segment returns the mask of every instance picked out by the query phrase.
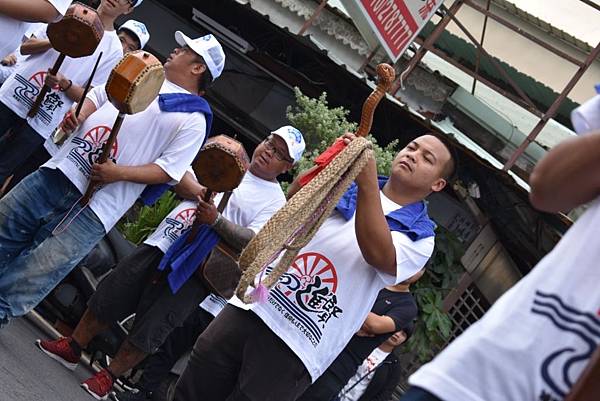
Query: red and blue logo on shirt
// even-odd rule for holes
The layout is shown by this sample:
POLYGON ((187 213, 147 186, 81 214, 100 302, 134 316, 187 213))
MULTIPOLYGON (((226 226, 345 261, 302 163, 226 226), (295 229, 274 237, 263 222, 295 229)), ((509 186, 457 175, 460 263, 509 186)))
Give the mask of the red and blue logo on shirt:
MULTIPOLYGON (((91 173, 91 166, 97 161, 101 154, 103 145, 108 139, 111 132, 111 128, 105 125, 101 125, 92 128, 85 133, 82 137, 74 137, 72 142, 78 146, 71 149, 67 158, 72 161, 85 176, 89 177, 91 173)), ((109 157, 115 163, 118 152, 118 139, 116 139, 112 147, 109 157)))
POLYGON ((192 225, 195 218, 195 208, 190 208, 180 211, 174 218, 168 217, 165 220, 166 226, 163 232, 163 237, 169 238, 172 242, 173 241, 177 240, 181 234, 182 231, 186 229, 192 225))
POLYGON ((316 252, 307 252, 297 256, 287 273, 282 276, 277 284, 270 293, 269 302, 288 320, 305 335, 314 346, 318 345, 322 336, 322 331, 330 320, 340 318, 343 311, 338 305, 337 293, 338 283, 338 276, 334 265, 327 257, 316 252))

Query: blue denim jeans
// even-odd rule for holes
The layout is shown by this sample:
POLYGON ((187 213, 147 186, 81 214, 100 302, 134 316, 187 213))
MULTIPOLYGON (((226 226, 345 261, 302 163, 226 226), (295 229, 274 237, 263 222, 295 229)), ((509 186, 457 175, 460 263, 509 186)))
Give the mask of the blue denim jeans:
POLYGON ((73 184, 58 170, 44 169, 38 170, 27 177, 0 200, 0 326, 10 318, 21 316, 35 307, 77 264, 86 255, 105 234, 104 227, 93 211, 88 206, 81 211, 81 207, 77 202, 82 195, 73 184), (62 226, 70 221, 72 216, 82 211, 63 232, 53 235, 53 231, 73 205, 75 206, 62 226))

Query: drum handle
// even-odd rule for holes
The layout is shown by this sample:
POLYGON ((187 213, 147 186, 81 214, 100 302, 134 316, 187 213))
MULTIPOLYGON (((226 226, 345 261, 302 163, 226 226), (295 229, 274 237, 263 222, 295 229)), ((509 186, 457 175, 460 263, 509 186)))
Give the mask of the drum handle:
MULTIPOLYGON (((31 118, 35 117, 46 95, 50 90, 51 88, 47 86, 44 82, 40 92, 31 107, 27 115, 27 117, 31 118)), ((56 75, 66 56, 64 53, 60 53, 54 65, 50 70, 50 74, 56 75)))
MULTIPOLYGON (((195 220, 190 229, 190 233, 186 241, 188 244, 193 242, 197 235, 199 228, 200 224, 195 221, 197 220, 195 220)), ((207 189, 203 197, 204 202, 209 202, 212 196, 213 192, 213 191, 207 188, 207 189)))
MULTIPOLYGON (((100 164, 105 163, 108 159, 111 150, 115 142, 117 135, 120 130, 122 124, 126 114, 120 112, 117 117, 110 134, 108 139, 103 145, 101 154, 95 164, 100 164)), ((86 191, 80 202, 82 206, 87 205, 98 186, 98 183, 91 180, 86 191)))

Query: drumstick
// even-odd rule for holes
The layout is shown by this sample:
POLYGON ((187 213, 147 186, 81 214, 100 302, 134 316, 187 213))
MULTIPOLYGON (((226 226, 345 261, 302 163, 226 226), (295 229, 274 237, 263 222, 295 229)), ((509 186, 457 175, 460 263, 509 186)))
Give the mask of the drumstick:
MULTIPOLYGON (((79 116, 83 103, 91 87, 91 84, 94 77, 101 58, 104 52, 100 52, 97 59, 90 76, 87 82, 81 97, 78 103, 75 113, 75 119, 79 116)), ((58 128, 53 137, 53 142, 58 145, 62 145, 68 136, 68 135, 62 128, 58 128)))
MULTIPOLYGON (((51 88, 45 83, 44 83, 39 94, 28 112, 27 117, 32 118, 36 115, 46 95, 51 88)), ((60 53, 55 63, 49 72, 51 75, 56 75, 66 56, 64 53, 60 53)))
MULTIPOLYGON (((121 126, 126 115, 125 113, 119 112, 108 139, 103 145, 100 157, 97 160, 95 164, 100 164, 105 163, 108 159, 111 150, 115 142, 117 135, 120 130, 121 126)), ((82 206, 87 205, 98 186, 98 182, 90 181, 86 192, 80 201, 82 206)))

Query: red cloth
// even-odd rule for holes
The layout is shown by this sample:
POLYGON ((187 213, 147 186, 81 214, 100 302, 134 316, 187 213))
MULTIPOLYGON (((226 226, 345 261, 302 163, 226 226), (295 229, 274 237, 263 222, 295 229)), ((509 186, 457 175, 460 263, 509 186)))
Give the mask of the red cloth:
POLYGON ((299 183, 302 188, 305 185, 309 182, 331 162, 346 146, 346 145, 342 139, 337 139, 332 146, 328 148, 315 159, 315 163, 318 167, 308 174, 300 178, 299 183))

